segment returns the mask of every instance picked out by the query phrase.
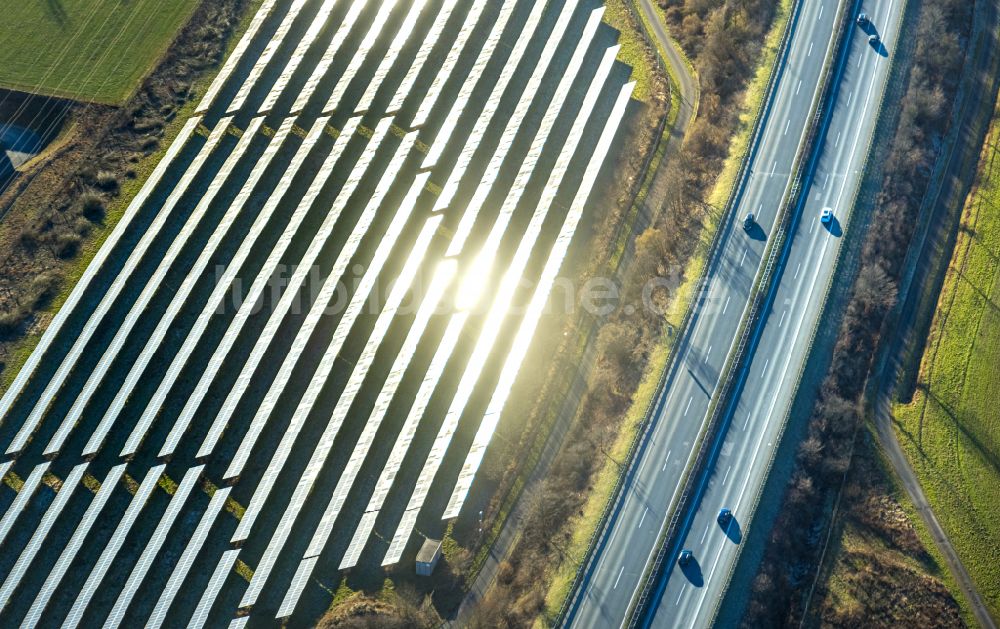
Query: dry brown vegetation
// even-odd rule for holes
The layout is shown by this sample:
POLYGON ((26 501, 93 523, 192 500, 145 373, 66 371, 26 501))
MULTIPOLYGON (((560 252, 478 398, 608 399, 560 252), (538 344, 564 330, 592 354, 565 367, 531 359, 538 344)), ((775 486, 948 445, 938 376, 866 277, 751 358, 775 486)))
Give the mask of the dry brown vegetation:
MULTIPOLYGON (((829 370, 812 413, 806 439, 800 444, 796 468, 787 487, 783 509, 774 523, 767 549, 756 578, 744 625, 748 627, 799 625, 805 590, 810 587, 825 536, 816 534, 827 526, 828 508, 852 465, 863 465, 864 458, 852 457, 861 416, 861 398, 886 315, 894 305, 902 263, 915 226, 915 218, 946 130, 963 58, 961 42, 970 28, 971 4, 960 0, 920 4, 917 20, 916 48, 900 107, 900 116, 883 171, 884 176, 874 215, 862 248, 860 266, 843 319, 829 370)), ((890 601, 898 594, 891 579, 873 577, 863 586, 884 588, 871 594, 890 601)), ((890 563, 870 566, 874 574, 896 570, 890 563)), ((947 618, 952 606, 939 605, 942 620, 947 618)), ((864 505, 849 504, 848 509, 866 509, 864 505)))
POLYGON ((317 629, 409 629, 413 627, 425 627, 436 626, 441 622, 428 597, 421 598, 416 592, 404 588, 400 591, 390 591, 378 597, 367 596, 359 592, 347 595, 343 600, 337 600, 334 608, 320 619, 316 625, 317 629))
POLYGON ((701 95, 697 115, 685 140, 686 159, 682 163, 685 192, 690 198, 701 199, 716 178, 726 157, 733 132, 738 123, 740 97, 750 77, 754 75, 761 48, 779 3, 774 0, 659 0, 672 34, 693 62, 700 82, 701 95))
POLYGON ((939 578, 941 569, 923 546, 911 521, 895 497, 898 491, 888 480, 889 471, 878 453, 871 433, 865 431, 860 436, 843 491, 842 504, 830 550, 836 549, 835 558, 814 596, 814 616, 825 627, 959 627, 963 625, 957 603, 939 578))
POLYGON ((179 109, 193 97, 191 86, 222 58, 228 38, 251 0, 219 0, 202 3, 160 63, 128 103, 119 108, 98 105, 66 104, 64 136, 49 155, 18 176, 0 197, 0 308, 0 345, 5 356, 11 343, 25 336, 40 320, 39 314, 61 290, 73 259, 106 229, 106 211, 120 193, 124 181, 138 177, 137 171, 144 158, 158 151, 167 125, 174 119, 179 109))

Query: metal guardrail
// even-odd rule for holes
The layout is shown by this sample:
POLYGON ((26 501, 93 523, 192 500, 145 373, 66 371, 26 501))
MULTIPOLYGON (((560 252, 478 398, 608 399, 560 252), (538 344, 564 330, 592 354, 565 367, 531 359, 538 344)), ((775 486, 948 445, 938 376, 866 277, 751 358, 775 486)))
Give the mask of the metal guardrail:
POLYGON ((689 511, 694 495, 691 485, 705 473, 714 459, 713 451, 717 441, 715 435, 727 418, 732 396, 740 383, 739 373, 749 345, 759 325, 761 316, 770 302, 773 290, 772 275, 790 241, 787 237, 799 203, 803 181, 809 170, 802 167, 815 159, 816 143, 834 83, 827 80, 834 63, 840 63, 841 50, 845 40, 844 35, 850 24, 854 1, 843 0, 839 9, 840 17, 837 29, 834 34, 834 46, 824 66, 820 80, 823 87, 818 99, 814 103, 809 131, 796 156, 792 171, 792 183, 783 197, 778 229, 766 252, 767 262, 758 275, 752 290, 752 303, 740 326, 739 341, 731 352, 723 369, 725 380, 720 383, 719 392, 711 404, 708 420, 698 441, 698 451, 694 462, 685 473, 684 489, 661 536, 659 550, 651 568, 645 576, 643 591, 633 608, 629 621, 629 627, 637 626, 645 614, 654 585, 658 583, 673 549, 679 542, 681 518, 689 511))
MULTIPOLYGON (((609 532, 612 516, 618 509, 623 494, 622 489, 627 479, 633 475, 637 460, 636 454, 648 440, 653 417, 664 398, 663 384, 676 365, 677 353, 706 287, 710 271, 715 265, 721 253, 719 245, 721 238, 732 218, 732 211, 737 204, 749 176, 749 165, 756 153, 762 131, 764 118, 770 109, 777 83, 777 70, 785 60, 792 30, 803 0, 796 0, 781 40, 778 53, 773 61, 765 91, 766 97, 756 114, 753 122, 750 142, 728 196, 728 201, 722 213, 722 219, 709 246, 709 260, 697 282, 694 297, 674 335, 677 340, 672 346, 656 386, 656 393, 644 412, 639 431, 627 454, 614 489, 604 507, 600 521, 591 539, 586 557, 577 571, 572 590, 565 600, 556 617, 554 624, 564 626, 570 609, 574 607, 581 594, 582 576, 589 572, 596 558, 596 551, 609 532)), ((658 63, 662 64, 657 48, 653 45, 642 21, 636 15, 632 0, 625 3, 634 19, 638 20, 642 36, 657 54, 658 63)))

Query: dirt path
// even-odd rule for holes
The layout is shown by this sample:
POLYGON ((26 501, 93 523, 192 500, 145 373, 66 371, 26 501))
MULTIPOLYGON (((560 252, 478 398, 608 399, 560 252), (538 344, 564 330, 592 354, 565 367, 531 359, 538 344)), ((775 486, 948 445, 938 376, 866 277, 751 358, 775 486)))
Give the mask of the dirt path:
POLYGON ((680 106, 667 148, 668 153, 675 151, 679 148, 688 127, 696 112, 700 95, 699 85, 678 48, 667 33, 652 4, 651 0, 638 0, 639 5, 648 22, 652 27, 653 33, 661 45, 667 56, 666 61, 679 84, 680 106))
POLYGON ((950 260, 962 207, 976 171, 982 145, 994 108, 992 99, 978 97, 983 94, 996 94, 1000 83, 1000 52, 996 36, 1000 29, 1000 0, 980 0, 976 9, 975 30, 970 40, 976 47, 968 63, 966 84, 960 97, 956 128, 942 169, 935 178, 939 188, 930 192, 927 214, 912 245, 899 294, 899 304, 885 328, 892 331, 873 374, 875 386, 873 405, 877 434, 889 460, 963 592, 980 624, 990 629, 997 627, 951 542, 938 521, 900 444, 893 426, 892 403, 903 368, 909 362, 920 360, 941 285, 950 260))
MULTIPOLYGON (((659 50, 665 51, 666 57, 665 61, 669 66, 671 74, 676 81, 679 94, 679 109, 666 146, 661 164, 668 162, 670 158, 679 152, 685 135, 697 111, 700 95, 700 86, 675 42, 669 37, 652 4, 652 0, 635 0, 648 23, 653 28, 651 35, 656 37, 660 45, 659 50)), ((635 229, 638 234, 650 224, 654 215, 663 205, 669 184, 665 168, 660 168, 655 174, 649 191, 643 203, 641 219, 635 229)))
MULTIPOLYGON (((688 126, 695 115, 699 96, 697 81, 672 41, 666 33, 648 0, 637 0, 667 55, 666 61, 679 83, 680 107, 666 147, 662 165, 679 150, 688 126)), ((525 502, 518 500, 491 549, 488 557, 453 618, 444 623, 446 627, 461 627, 494 582, 500 564, 510 553, 520 536, 520 523, 524 516, 525 502)), ((556 424, 548 437, 542 454, 525 487, 533 487, 543 478, 563 441, 575 413, 577 403, 582 399, 586 386, 586 378, 593 356, 595 336, 592 332, 569 394, 563 402, 556 424)), ((660 168, 655 174, 643 211, 647 218, 655 200, 663 198, 664 168, 660 168)), ((636 221, 632 231, 639 232, 647 221, 636 221)))

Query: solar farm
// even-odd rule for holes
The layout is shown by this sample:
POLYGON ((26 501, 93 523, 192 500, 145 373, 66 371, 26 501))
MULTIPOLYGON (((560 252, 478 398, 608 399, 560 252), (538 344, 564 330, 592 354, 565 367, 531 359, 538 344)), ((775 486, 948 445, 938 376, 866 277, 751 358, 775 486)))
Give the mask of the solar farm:
POLYGON ((265 0, 195 111, 71 293, 0 402, 0 579, 0 623, 4 626, 220 626, 310 624, 329 593, 316 582, 353 569, 411 563, 426 533, 440 534, 450 519, 477 517, 466 503, 562 268, 594 208, 588 203, 628 113, 632 88, 599 2, 571 0, 265 0))

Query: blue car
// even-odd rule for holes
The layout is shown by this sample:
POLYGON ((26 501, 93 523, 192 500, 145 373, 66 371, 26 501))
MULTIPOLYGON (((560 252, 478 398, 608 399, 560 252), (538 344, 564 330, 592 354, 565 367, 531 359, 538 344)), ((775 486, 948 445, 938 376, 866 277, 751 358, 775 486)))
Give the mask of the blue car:
POLYGON ((718 523, 724 527, 728 525, 731 520, 733 516, 731 510, 727 508, 722 508, 717 517, 718 523))
POLYGON ((830 208, 824 208, 821 213, 821 222, 824 224, 830 224, 833 220, 833 210, 830 208))
POLYGON ((678 564, 682 567, 687 566, 691 561, 693 557, 692 550, 685 549, 680 552, 678 559, 678 564))

